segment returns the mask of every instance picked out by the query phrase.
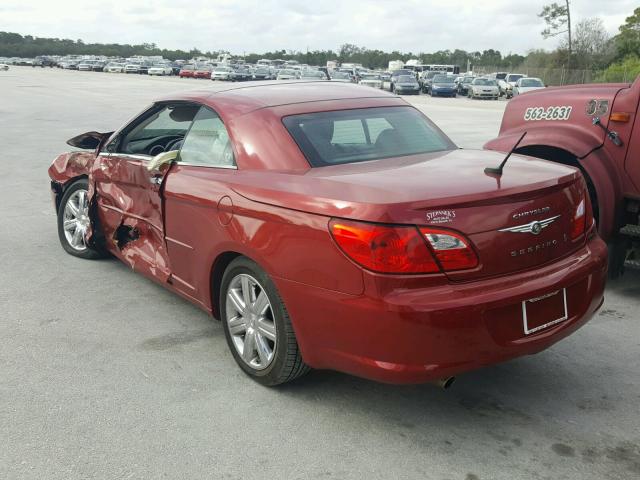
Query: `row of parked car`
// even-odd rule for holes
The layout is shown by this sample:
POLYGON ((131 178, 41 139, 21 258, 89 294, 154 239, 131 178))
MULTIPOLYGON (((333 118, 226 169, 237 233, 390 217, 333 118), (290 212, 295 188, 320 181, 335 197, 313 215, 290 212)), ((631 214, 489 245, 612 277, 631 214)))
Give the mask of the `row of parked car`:
POLYGON ((541 79, 527 76, 519 73, 498 72, 490 75, 478 76, 469 74, 460 75, 439 71, 426 71, 418 73, 410 69, 402 69, 391 72, 369 70, 361 67, 330 69, 297 64, 279 66, 259 64, 255 65, 242 63, 234 64, 225 63, 217 65, 205 62, 171 62, 167 60, 147 61, 106 60, 87 59, 83 60, 65 59, 55 62, 45 63, 47 59, 38 59, 38 63, 32 62, 31 66, 54 66, 71 70, 164 76, 176 75, 182 78, 208 79, 218 81, 279 80, 326 80, 357 83, 379 89, 387 89, 396 94, 418 94, 423 93, 433 97, 442 96, 454 97, 459 95, 475 99, 491 99, 496 100, 502 97, 508 98, 533 90, 546 87, 541 79))
POLYGON ((395 93, 402 94, 418 94, 422 92, 433 97, 440 96, 455 97, 459 95, 466 96, 472 99, 490 99, 497 100, 501 97, 509 98, 526 92, 545 87, 541 79, 515 73, 498 73, 484 76, 466 75, 458 76, 445 72, 430 71, 417 75, 412 70, 404 69, 391 72, 390 90, 395 93))

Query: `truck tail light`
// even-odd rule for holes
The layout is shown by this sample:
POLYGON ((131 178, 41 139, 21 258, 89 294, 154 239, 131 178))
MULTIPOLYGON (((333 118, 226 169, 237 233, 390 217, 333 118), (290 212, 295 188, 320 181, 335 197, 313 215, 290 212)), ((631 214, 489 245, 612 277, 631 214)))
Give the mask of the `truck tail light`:
POLYGON ((412 226, 399 226, 375 224, 356 221, 333 219, 329 225, 331 233, 337 244, 348 257, 365 268, 379 273, 403 273, 412 274, 435 273, 445 271, 472 268, 478 264, 477 256, 463 237, 450 231, 426 228, 418 229, 412 226))
POLYGON ((460 234, 447 230, 435 229, 426 227, 419 229, 429 243, 439 263, 444 271, 451 271, 475 268, 478 264, 478 258, 469 241, 460 234))
POLYGON ((572 220, 571 239, 575 240, 584 234, 586 225, 586 201, 584 196, 576 208, 573 219, 572 220))

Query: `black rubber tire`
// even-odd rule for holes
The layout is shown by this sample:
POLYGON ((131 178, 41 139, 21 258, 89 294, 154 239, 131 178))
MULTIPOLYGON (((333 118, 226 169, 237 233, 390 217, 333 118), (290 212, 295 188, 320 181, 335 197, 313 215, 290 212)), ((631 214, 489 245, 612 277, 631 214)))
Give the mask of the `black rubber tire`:
POLYGON ((73 183, 66 188, 58 209, 57 222, 59 240, 63 249, 69 254, 73 256, 85 259, 99 259, 108 256, 103 250, 96 248, 88 247, 84 250, 76 250, 69 244, 65 236, 63 227, 64 217, 64 210, 68 200, 71 195, 78 190, 83 189, 88 191, 88 179, 82 178, 73 183))
POLYGON ((274 283, 259 265, 245 257, 238 257, 231 262, 225 271, 222 279, 220 291, 220 316, 228 346, 238 366, 252 379, 265 386, 274 386, 292 381, 306 374, 311 369, 304 363, 286 307, 278 292, 274 283), (226 297, 229 286, 233 278, 242 273, 251 275, 262 285, 270 301, 276 327, 277 338, 274 359, 268 367, 263 370, 253 369, 242 360, 233 343, 226 318, 226 297))

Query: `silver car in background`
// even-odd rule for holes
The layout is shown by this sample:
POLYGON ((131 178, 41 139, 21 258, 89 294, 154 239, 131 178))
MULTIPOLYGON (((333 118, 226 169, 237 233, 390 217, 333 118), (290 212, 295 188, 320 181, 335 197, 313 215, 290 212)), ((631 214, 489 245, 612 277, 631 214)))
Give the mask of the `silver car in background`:
POLYGON ((334 71, 330 74, 330 80, 336 82, 350 83, 352 82, 352 78, 350 74, 346 72, 334 71))
POLYGON ((499 89, 496 80, 488 78, 475 78, 468 87, 468 97, 471 99, 482 98, 498 100, 500 95, 499 89))

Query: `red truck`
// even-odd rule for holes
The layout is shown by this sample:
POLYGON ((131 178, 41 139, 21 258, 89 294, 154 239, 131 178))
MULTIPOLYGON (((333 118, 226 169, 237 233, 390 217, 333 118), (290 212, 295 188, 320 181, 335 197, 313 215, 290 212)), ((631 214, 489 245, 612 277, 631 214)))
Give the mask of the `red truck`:
POLYGON ((609 244, 610 274, 615 277, 623 271, 624 265, 640 266, 640 256, 636 240, 640 239, 640 120, 638 114, 640 95, 640 76, 634 83, 579 85, 542 89, 519 96, 511 100, 505 110, 498 137, 485 144, 484 149, 509 152, 522 134, 527 133, 514 152, 579 168, 586 180, 600 235, 609 244))

